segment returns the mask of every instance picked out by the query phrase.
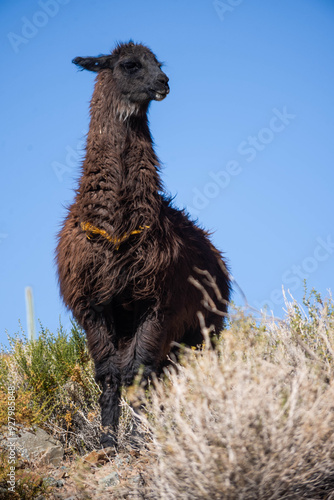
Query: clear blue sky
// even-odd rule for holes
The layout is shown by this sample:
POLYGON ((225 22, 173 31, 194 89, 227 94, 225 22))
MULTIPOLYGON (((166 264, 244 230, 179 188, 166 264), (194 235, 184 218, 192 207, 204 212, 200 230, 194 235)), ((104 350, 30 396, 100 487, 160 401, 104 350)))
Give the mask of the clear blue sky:
MULTIPOLYGON (((1 118, 0 305, 0 341, 5 342, 5 329, 12 333, 18 330, 18 319, 26 329, 24 288, 28 285, 33 287, 36 315, 45 327, 55 331, 61 317, 66 327, 70 319, 60 300, 53 259, 57 233, 65 213, 65 207, 73 198, 83 152, 83 137, 88 128, 88 106, 94 83, 94 74, 78 71, 70 62, 75 56, 96 55, 110 51, 116 42, 132 40, 147 44, 165 64, 165 70, 170 79, 171 94, 162 102, 153 102, 150 111, 150 121, 157 152, 164 166, 163 179, 167 190, 176 196, 175 204, 186 208, 205 227, 213 231, 213 241, 227 256, 233 273, 252 306, 262 307, 267 300, 276 315, 282 316, 282 283, 300 301, 303 294, 302 278, 324 295, 333 287, 334 251, 334 164, 334 60, 334 1, 326 0, 272 0, 172 1, 168 2, 105 0, 1 0, 0 12, 1 66, 1 118)), ((236 303, 242 303, 239 295, 235 294, 236 303)))

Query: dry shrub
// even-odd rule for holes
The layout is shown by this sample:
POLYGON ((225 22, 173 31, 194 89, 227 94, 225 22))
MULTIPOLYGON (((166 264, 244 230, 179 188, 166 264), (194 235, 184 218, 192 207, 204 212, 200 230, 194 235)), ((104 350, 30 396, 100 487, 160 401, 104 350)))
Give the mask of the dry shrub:
POLYGON ((124 497, 168 500, 197 499, 334 499, 334 388, 333 377, 334 321, 333 304, 330 300, 324 305, 315 295, 315 305, 309 306, 306 316, 296 304, 288 304, 287 318, 286 322, 264 319, 260 325, 253 318, 238 314, 213 350, 207 348, 199 352, 185 350, 180 370, 170 369, 165 381, 155 381, 155 388, 150 394, 146 409, 147 413, 142 419, 149 429, 149 463, 144 475, 145 485, 132 488, 125 493, 124 497))
POLYGON ((30 470, 25 470, 17 461, 15 464, 15 489, 12 493, 8 488, 9 473, 11 472, 11 466, 8 460, 8 456, 5 450, 0 450, 0 500, 32 500, 38 498, 47 498, 43 496, 48 494, 48 488, 43 481, 41 475, 34 471, 30 470))

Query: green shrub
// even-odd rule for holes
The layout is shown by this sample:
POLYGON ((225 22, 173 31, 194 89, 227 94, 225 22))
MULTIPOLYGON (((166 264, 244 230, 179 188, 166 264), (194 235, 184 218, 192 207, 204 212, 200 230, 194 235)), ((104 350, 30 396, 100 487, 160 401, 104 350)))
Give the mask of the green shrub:
POLYGON ((73 322, 71 330, 68 335, 61 325, 56 334, 41 327, 38 338, 32 341, 27 339, 23 332, 9 337, 9 350, 2 349, 0 357, 1 362, 0 369, 0 424, 5 424, 7 420, 7 389, 8 385, 14 384, 16 391, 16 422, 27 425, 39 425, 50 431, 65 444, 68 450, 72 449, 81 452, 91 449, 98 444, 99 410, 97 402, 100 391, 94 380, 93 367, 89 357, 84 332, 73 322))

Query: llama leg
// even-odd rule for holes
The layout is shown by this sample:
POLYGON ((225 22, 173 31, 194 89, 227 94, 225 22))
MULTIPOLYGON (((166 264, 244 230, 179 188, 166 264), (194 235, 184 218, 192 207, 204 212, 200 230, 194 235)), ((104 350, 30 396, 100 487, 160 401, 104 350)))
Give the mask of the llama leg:
POLYGON ((90 325, 86 330, 88 345, 91 354, 95 364, 95 376, 96 382, 100 383, 102 389, 102 393, 99 399, 99 403, 101 408, 101 416, 103 431, 101 439, 101 445, 105 447, 117 445, 117 432, 120 413, 120 373, 114 361, 116 351, 113 341, 114 336, 112 328, 107 328, 102 316, 99 317, 94 315, 94 326, 90 325))
POLYGON ((199 325, 197 327, 188 329, 180 341, 181 344, 185 344, 188 347, 197 347, 197 346, 202 344, 204 339, 199 325))
MULTIPOLYGON (((160 368, 160 364, 163 352, 165 351, 164 346, 166 344, 167 330, 157 317, 152 315, 152 317, 147 318, 138 328, 131 344, 123 355, 122 378, 122 383, 125 387, 131 385, 138 372, 142 370, 142 381, 146 382, 153 373, 157 373, 160 368)), ((140 420, 140 413, 145 409, 145 403, 138 401, 135 407, 132 407, 134 411, 132 422, 133 425, 129 439, 129 443, 133 449, 137 450, 142 449, 147 438, 141 427, 140 420)))
POLYGON ((96 376, 96 380, 101 383, 102 389, 102 393, 99 399, 99 403, 101 408, 101 418, 103 430, 100 442, 103 447, 113 446, 117 446, 117 435, 120 412, 120 373, 117 367, 113 364, 111 359, 106 360, 95 363, 96 376))
POLYGON ((153 315, 145 320, 138 328, 134 338, 123 360, 122 377, 122 385, 131 385, 140 368, 144 369, 142 376, 144 380, 149 378, 152 372, 158 372, 162 360, 165 354, 169 352, 168 331, 165 321, 160 321, 157 316, 153 315))
MULTIPOLYGON (((179 343, 184 344, 189 347, 197 347, 201 345, 205 341, 203 334, 201 330, 201 327, 198 323, 197 327, 194 327, 187 330, 179 343)), ((209 334, 211 342, 211 347, 215 347, 215 341, 214 339, 218 337, 222 329, 222 318, 214 314, 204 318, 205 324, 209 330, 209 334)))

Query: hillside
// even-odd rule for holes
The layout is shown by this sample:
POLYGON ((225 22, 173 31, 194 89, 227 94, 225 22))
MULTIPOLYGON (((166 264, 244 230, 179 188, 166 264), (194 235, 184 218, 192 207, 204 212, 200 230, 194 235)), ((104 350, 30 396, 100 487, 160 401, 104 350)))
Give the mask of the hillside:
POLYGON ((107 450, 107 454, 98 451, 99 411, 97 402, 99 390, 93 379, 92 366, 87 352, 83 333, 74 325, 69 335, 61 329, 53 335, 43 329, 36 342, 20 341, 18 336, 11 338, 9 352, 2 351, 0 416, 3 472, 1 478, 0 498, 103 499, 112 498, 171 499, 334 499, 334 389, 333 378, 334 356, 334 305, 332 299, 324 300, 313 290, 302 306, 286 301, 286 318, 281 320, 264 316, 256 317, 239 310, 232 311, 227 327, 212 350, 207 343, 198 351, 184 349, 181 366, 171 366, 162 380, 154 382, 148 392, 137 384, 124 393, 119 451, 107 450), (15 432, 18 436, 25 430, 43 429, 60 442, 65 455, 57 466, 40 462, 35 458, 17 455, 15 493, 8 493, 6 484, 9 464, 8 390, 15 386, 15 432), (129 403, 140 412, 140 424, 133 428, 136 419, 129 403))

